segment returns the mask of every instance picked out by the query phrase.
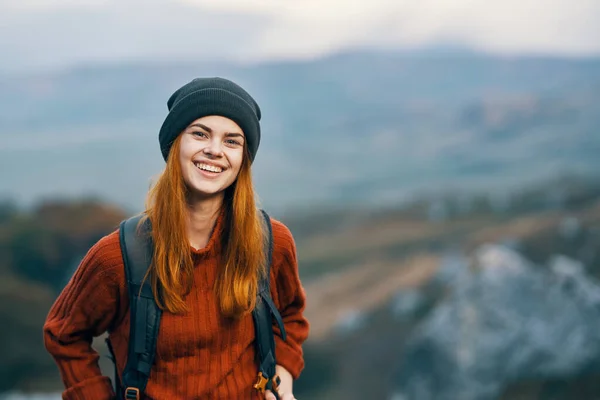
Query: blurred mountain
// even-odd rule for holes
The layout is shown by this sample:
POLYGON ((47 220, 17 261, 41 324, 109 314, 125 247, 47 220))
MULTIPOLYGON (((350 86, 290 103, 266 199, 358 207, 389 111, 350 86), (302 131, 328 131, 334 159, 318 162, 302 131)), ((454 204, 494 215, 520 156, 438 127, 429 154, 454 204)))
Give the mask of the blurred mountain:
POLYGON ((213 64, 145 64, 84 66, 63 71, 0 77, 0 168, 3 172, 0 193, 28 204, 41 196, 70 195, 92 195, 106 198, 135 211, 140 210, 151 178, 163 167, 156 136, 166 113, 166 101, 173 90, 194 77, 217 75, 231 78, 246 87, 257 99, 263 110, 263 138, 254 169, 256 183, 265 207, 287 209, 312 205, 393 204, 420 190, 442 190, 453 187, 474 190, 508 190, 560 172, 596 173, 599 166, 600 134, 600 59, 512 58, 460 52, 427 53, 353 52, 302 62, 282 62, 254 65, 213 64))

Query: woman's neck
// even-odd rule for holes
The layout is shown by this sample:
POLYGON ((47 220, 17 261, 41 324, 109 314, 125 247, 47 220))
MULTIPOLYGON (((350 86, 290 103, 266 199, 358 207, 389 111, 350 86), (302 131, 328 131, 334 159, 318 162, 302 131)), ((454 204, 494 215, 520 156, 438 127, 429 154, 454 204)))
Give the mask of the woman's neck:
POLYGON ((195 249, 200 250, 206 246, 210 238, 211 233, 215 225, 223 203, 223 196, 215 196, 217 197, 193 201, 188 202, 187 208, 188 210, 187 233, 190 244, 195 249))

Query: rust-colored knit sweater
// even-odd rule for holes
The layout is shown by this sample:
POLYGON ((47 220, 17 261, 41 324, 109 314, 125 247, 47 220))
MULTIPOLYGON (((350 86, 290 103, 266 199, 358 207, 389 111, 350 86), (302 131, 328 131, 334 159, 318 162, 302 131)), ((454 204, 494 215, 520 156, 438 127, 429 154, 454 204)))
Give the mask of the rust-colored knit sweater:
MULTIPOLYGON (((146 390, 147 399, 257 399, 261 398, 252 385, 256 380, 258 369, 255 361, 254 330, 251 314, 233 323, 221 316, 212 287, 215 280, 220 243, 216 238, 221 230, 222 214, 206 247, 200 250, 191 248, 196 264, 193 289, 185 299, 190 312, 180 315, 164 312, 160 324, 156 358, 146 390)), ((92 247, 51 309, 44 327, 45 346, 57 363, 66 389, 63 393, 63 399, 92 400, 114 399, 115 395, 108 377, 102 376, 98 364, 99 355, 91 346, 92 338, 108 331, 115 351, 119 373, 123 371, 126 361, 129 330, 129 311, 124 269, 117 230, 102 239, 92 247)), ((297 378, 304 367, 302 344, 309 334, 309 324, 302 314, 305 307, 305 294, 298 275, 295 244, 291 233, 285 225, 273 219, 273 256, 271 270, 271 291, 274 301, 281 313, 287 333, 287 341, 282 341, 278 327, 274 326, 277 362, 297 378)))

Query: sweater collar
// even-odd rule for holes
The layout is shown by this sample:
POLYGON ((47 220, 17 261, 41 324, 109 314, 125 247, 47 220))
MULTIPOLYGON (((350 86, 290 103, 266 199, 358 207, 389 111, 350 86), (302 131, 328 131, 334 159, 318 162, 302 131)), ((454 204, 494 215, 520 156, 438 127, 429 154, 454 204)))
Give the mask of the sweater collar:
POLYGON ((220 240, 223 230, 225 209, 224 207, 220 210, 206 246, 200 249, 197 249, 190 245, 191 252, 194 258, 200 258, 217 254, 221 246, 220 240))

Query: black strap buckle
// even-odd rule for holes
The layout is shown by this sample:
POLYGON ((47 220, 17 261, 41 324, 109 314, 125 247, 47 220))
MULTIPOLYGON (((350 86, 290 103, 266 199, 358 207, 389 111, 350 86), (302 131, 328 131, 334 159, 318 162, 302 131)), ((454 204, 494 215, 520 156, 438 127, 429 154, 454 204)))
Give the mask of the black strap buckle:
POLYGON ((140 400, 140 392, 138 388, 129 387, 125 389, 125 399, 130 400, 140 400))
POLYGON ((274 392, 278 392, 281 381, 280 377, 276 374, 272 379, 272 387, 274 392))

